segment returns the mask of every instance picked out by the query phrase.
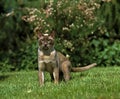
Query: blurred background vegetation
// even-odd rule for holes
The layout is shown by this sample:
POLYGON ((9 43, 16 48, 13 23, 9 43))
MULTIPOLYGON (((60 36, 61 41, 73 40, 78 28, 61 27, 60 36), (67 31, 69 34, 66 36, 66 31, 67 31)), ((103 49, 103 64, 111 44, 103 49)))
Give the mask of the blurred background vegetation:
POLYGON ((69 55, 74 67, 75 66, 81 66, 89 64, 95 62, 100 66, 116 66, 114 65, 120 66, 120 0, 0 0, 0 71, 10 71, 27 70, 31 69, 32 70, 37 69, 37 49, 38 45, 37 41, 36 32, 38 30, 43 33, 50 33, 53 29, 56 33, 56 49, 66 55, 69 55))

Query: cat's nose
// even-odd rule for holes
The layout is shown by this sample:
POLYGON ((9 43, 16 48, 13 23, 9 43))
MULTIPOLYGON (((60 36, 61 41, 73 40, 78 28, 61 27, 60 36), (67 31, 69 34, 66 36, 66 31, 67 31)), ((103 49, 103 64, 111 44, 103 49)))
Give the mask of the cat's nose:
POLYGON ((47 46, 47 43, 45 43, 45 46, 47 46))

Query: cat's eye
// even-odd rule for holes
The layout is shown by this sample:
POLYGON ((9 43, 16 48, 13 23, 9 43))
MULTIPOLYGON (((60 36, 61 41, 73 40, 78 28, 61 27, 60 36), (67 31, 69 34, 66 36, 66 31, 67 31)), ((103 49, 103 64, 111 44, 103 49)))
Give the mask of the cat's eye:
POLYGON ((43 44, 44 42, 43 38, 42 40, 41 38, 39 41, 40 44, 43 44))
POLYGON ((48 43, 51 44, 51 41, 49 39, 48 43))

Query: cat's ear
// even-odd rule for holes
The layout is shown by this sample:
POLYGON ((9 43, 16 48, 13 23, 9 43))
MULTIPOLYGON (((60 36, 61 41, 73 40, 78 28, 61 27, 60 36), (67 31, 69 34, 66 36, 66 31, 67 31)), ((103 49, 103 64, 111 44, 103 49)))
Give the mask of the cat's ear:
POLYGON ((34 29, 34 33, 36 33, 36 36, 39 38, 41 38, 43 35, 40 31, 41 28, 39 27, 37 27, 34 29))
POLYGON ((38 38, 40 38, 44 35, 40 32, 37 33, 38 38))
POLYGON ((53 32, 49 35, 53 38, 55 38, 55 31, 52 31, 53 32))

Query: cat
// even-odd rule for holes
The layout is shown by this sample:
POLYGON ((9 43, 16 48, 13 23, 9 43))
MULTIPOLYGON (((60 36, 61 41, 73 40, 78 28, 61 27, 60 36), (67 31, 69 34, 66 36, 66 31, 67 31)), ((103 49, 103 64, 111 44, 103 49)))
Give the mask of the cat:
POLYGON ((39 81, 40 85, 44 85, 44 72, 46 71, 50 73, 51 79, 52 80, 54 80, 54 83, 57 84, 58 84, 60 80, 64 79, 66 81, 70 80, 71 76, 70 75, 71 72, 79 72, 87 70, 97 65, 98 64, 94 63, 84 67, 72 67, 70 60, 61 53, 55 50, 54 46, 55 34, 53 31, 51 34, 43 34, 39 32, 38 35, 38 46, 39 44, 38 51, 38 73, 39 81))

